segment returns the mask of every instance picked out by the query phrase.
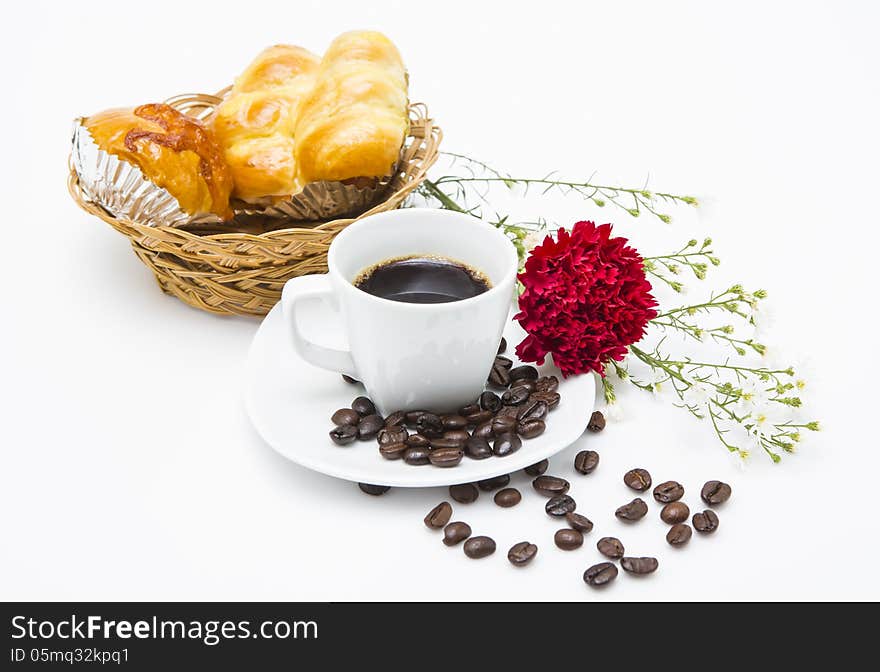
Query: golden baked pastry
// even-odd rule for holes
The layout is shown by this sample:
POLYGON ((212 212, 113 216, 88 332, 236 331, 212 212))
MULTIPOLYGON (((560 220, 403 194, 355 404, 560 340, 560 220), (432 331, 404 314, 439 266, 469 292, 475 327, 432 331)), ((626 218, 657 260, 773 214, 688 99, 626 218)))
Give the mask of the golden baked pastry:
POLYGON ((235 197, 252 203, 266 198, 289 195, 299 190, 295 168, 294 127, 299 104, 312 87, 320 58, 307 50, 296 46, 276 45, 263 51, 237 79, 229 94, 212 117, 211 123, 233 176, 235 197))
POLYGON ((212 213, 227 220, 232 216, 229 201, 232 185, 232 177, 212 133, 196 119, 187 116, 165 104, 146 104, 133 109, 111 109, 86 118, 83 123, 99 148, 137 166, 148 180, 172 194, 178 201, 182 210, 192 215, 212 213))
POLYGON ((407 76, 400 54, 392 42, 381 33, 370 31, 353 31, 341 35, 334 40, 322 59, 314 87, 300 106, 295 126, 297 175, 302 184, 322 180, 338 181, 361 177, 379 177, 389 175, 398 159, 408 128, 407 76))

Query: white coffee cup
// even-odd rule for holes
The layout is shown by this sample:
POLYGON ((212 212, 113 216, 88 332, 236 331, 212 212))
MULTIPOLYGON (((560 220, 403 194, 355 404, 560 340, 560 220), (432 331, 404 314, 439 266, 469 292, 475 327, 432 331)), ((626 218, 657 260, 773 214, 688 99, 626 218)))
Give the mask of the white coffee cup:
POLYGON ((511 306, 518 263, 515 247, 499 228, 469 215, 440 209, 408 208, 373 215, 351 224, 335 238, 328 251, 328 274, 297 277, 285 283, 281 301, 284 317, 291 331, 293 344, 300 357, 314 365, 350 376, 364 383, 368 394, 383 415, 398 410, 451 411, 476 400, 490 372, 511 306), (461 262, 487 276, 492 288, 474 297, 446 303, 422 304, 399 302, 375 296, 355 287, 353 282, 361 272, 383 261, 413 255, 439 256, 461 262), (331 348, 306 340, 297 321, 298 307, 305 298, 322 298, 336 310, 335 319, 348 338, 349 350, 331 348))

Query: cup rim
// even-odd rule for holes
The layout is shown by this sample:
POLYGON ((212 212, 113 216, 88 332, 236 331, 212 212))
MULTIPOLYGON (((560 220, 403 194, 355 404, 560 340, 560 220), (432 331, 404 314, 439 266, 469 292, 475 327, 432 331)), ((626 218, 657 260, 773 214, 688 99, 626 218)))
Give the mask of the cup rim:
POLYGON ((443 311, 460 309, 471 305, 476 302, 488 300, 501 291, 509 291, 511 295, 516 276, 519 270, 519 258, 512 241, 497 227, 475 216, 450 210, 437 208, 411 208, 387 211, 368 216, 349 225, 335 237, 328 251, 328 271, 331 276, 337 278, 343 285, 367 300, 386 306, 392 305, 402 309, 443 311), (408 217, 426 213, 437 216, 461 220, 466 217, 470 225, 481 227, 502 239, 507 243, 510 259, 510 266, 499 282, 495 283, 486 291, 473 297, 442 303, 412 303, 397 301, 373 295, 357 287, 341 273, 336 262, 339 242, 344 242, 353 230, 356 232, 370 226, 381 226, 381 222, 398 217, 408 217))

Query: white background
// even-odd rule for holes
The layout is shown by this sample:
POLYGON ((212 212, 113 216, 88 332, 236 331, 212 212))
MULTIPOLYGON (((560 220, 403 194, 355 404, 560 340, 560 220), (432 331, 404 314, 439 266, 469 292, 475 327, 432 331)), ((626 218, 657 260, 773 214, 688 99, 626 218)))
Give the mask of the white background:
POLYGON ((23 3, 0 27, 3 70, 3 291, 0 501, 0 599, 508 600, 719 599, 878 599, 878 502, 876 258, 880 87, 875 2, 739 2, 735 3, 481 2, 406 3, 326 2, 23 3), (445 491, 395 491, 381 498, 366 497, 355 486, 305 471, 275 454, 249 427, 240 393, 244 357, 258 322, 204 314, 162 294, 121 235, 77 209, 65 191, 70 121, 108 106, 154 101, 181 92, 221 89, 264 45, 291 41, 321 51, 338 32, 357 27, 381 28, 397 42, 410 69, 412 99, 426 101, 446 133, 445 148, 478 155, 517 174, 560 173, 622 183, 697 194, 705 203, 698 213, 673 211, 675 223, 629 219, 570 200, 528 206, 569 221, 589 217, 612 220, 644 250, 666 250, 694 235, 711 235, 724 262, 716 275, 718 287, 734 278, 770 290, 776 312, 776 349, 810 360, 809 404, 826 428, 777 466, 757 454, 741 472, 716 443, 710 429, 669 404, 634 390, 621 396, 624 419, 555 457, 550 471, 573 479, 573 495, 597 527, 582 550, 565 554, 551 546, 555 524, 521 476, 524 500, 516 509, 500 510, 486 497, 455 514, 499 542, 499 554, 477 563, 444 546, 420 521, 445 491), (714 538, 696 538, 680 553, 667 548, 654 503, 649 519, 624 530, 611 513, 631 497, 619 476, 634 465, 685 483, 692 508, 703 480, 721 477, 735 488, 714 538), (661 571, 644 581, 622 576, 604 593, 587 589, 579 575, 599 558, 593 544, 603 534, 618 534, 634 554, 657 554, 661 571), (524 538, 542 547, 532 567, 517 571, 504 558, 507 547, 524 538), (584 445, 600 451, 603 463, 590 478, 573 474, 571 456, 584 445))

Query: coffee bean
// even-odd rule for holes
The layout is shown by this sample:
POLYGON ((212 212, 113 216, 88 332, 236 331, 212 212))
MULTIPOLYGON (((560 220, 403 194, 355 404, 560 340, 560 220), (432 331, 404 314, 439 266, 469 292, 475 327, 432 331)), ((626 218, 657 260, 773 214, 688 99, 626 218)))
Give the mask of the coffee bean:
POLYGON ((430 463, 430 449, 423 447, 408 447, 403 453, 403 460, 408 464, 417 466, 418 465, 424 465, 430 463))
POLYGON ((406 429, 402 427, 396 426, 391 428, 386 427, 380 430, 377 435, 377 438, 379 445, 388 445, 396 443, 404 443, 408 437, 408 433, 406 429))
POLYGON ((476 436, 471 436, 465 444, 465 454, 470 458, 479 460, 491 457, 492 453, 491 447, 487 439, 476 436))
POLYGON ((445 526, 443 543, 448 546, 453 546, 470 537, 472 532, 471 528, 467 523, 461 522, 451 522, 445 526))
POLYGON ((522 445, 522 441, 519 436, 511 432, 507 432, 496 437, 493 444, 493 454, 498 457, 504 457, 514 453, 520 449, 522 445))
POLYGON ((561 397, 559 393, 550 391, 544 392, 537 391, 537 392, 532 393, 531 398, 537 400, 543 401, 547 404, 549 409, 552 410, 559 405, 561 397))
POLYGON ((618 508, 615 512, 615 516, 619 519, 632 522, 642 519, 647 514, 648 508, 646 503, 641 498, 637 498, 628 503, 618 508))
POLYGON ((593 529, 593 524, 589 519, 582 515, 574 512, 570 512, 564 515, 567 522, 572 528, 582 533, 588 533, 593 529))
POLYGON ((684 502, 675 501, 667 504, 663 507, 660 513, 660 517, 662 521, 668 524, 674 524, 681 523, 687 520, 690 514, 689 508, 684 502))
POLYGON ((494 438, 493 424, 491 420, 480 424, 473 430, 472 437, 486 440, 494 438))
POLYGON ((385 418, 385 427, 392 427, 401 426, 405 423, 405 419, 406 413, 403 411, 397 411, 392 413, 385 418))
POLYGON ((592 432, 601 432, 605 428, 606 422, 604 415, 599 411, 594 411, 591 416, 587 426, 587 429, 592 432))
POLYGON ((623 480, 626 485, 632 489, 640 492, 646 490, 651 487, 652 481, 650 474, 645 469, 637 468, 629 471, 624 475, 623 480))
POLYGON ((445 415, 441 416, 441 422, 444 430, 459 430, 463 429, 468 425, 468 421, 463 416, 456 414, 452 414, 450 415, 445 415))
POLYGON ((342 374, 342 379, 346 382, 350 384, 357 384, 360 382, 359 381, 350 376, 346 375, 347 374, 342 374))
POLYGON ((536 545, 526 541, 515 543, 510 549, 507 556, 510 563, 516 566, 523 566, 531 562, 536 555, 538 550, 536 545))
POLYGON ((418 416, 415 423, 418 432, 431 439, 440 437, 443 432, 443 423, 439 416, 435 414, 426 412, 418 416))
POLYGON ((417 447, 428 448, 431 444, 430 440, 426 437, 417 433, 407 436, 405 440, 406 445, 412 447, 417 447))
POLYGON ((498 415, 492 420, 491 427, 493 435, 497 437, 501 435, 515 430, 517 422, 516 418, 509 415, 498 415))
POLYGON ((466 432, 464 437, 458 435, 446 436, 450 433, 444 433, 444 435, 440 437, 431 439, 431 445, 433 449, 446 448, 456 448, 463 449, 469 436, 466 432))
POLYGON ((488 410, 481 410, 471 415, 467 416, 468 424, 471 425, 479 425, 493 420, 494 416, 493 412, 488 410))
POLYGON ((426 516, 424 520, 425 525, 432 529, 442 529, 449 521, 452 514, 452 507, 448 502, 443 501, 432 509, 426 516))
POLYGON ((536 390, 540 392, 554 392, 558 389, 559 381, 556 376, 545 376, 537 379, 536 384, 536 390))
POLYGON ((516 421, 519 410, 517 406, 510 405, 512 406, 504 406, 498 411, 496 413, 494 417, 498 419, 509 421, 511 420, 516 421))
POLYGON ((510 374, 511 381, 526 380, 537 380, 538 376, 538 371, 534 366, 528 365, 522 365, 511 369, 510 374))
POLYGON ((618 573, 617 567, 613 563, 607 562, 602 562, 588 568, 583 575, 583 579, 586 584, 592 587, 600 587, 609 583, 617 577, 618 573))
POLYGON ((658 562, 656 558, 650 557, 623 557, 621 560, 621 566, 623 570, 631 574, 638 575, 645 575, 654 572, 658 566, 658 562))
POLYGON ((504 488, 496 493, 494 497, 494 502, 499 506, 503 508, 509 508, 515 506, 521 501, 522 497, 521 493, 516 488, 504 488))
POLYGON ((329 432, 330 438, 338 445, 345 445, 354 441, 357 436, 357 429, 355 426, 347 425, 339 425, 329 432))
POLYGON ((574 466, 575 470, 580 473, 585 475, 593 472, 599 464, 599 455, 596 451, 588 450, 582 450, 575 455, 574 466))
POLYGON ((405 413, 405 423, 409 426, 415 426, 419 418, 427 412, 423 410, 417 410, 415 411, 410 411, 405 413))
POLYGON ((517 386, 510 389, 503 394, 501 398, 502 403, 507 406, 518 406, 528 400, 531 393, 528 389, 522 386, 517 386))
POLYGON ((682 523, 678 523, 671 526, 666 536, 666 539, 669 544, 675 546, 685 545, 690 539, 692 535, 692 529, 689 525, 682 523))
POLYGON ((568 481, 558 477, 547 475, 541 475, 533 480, 532 484, 534 489, 538 492, 548 497, 552 497, 564 494, 568 492, 570 485, 568 481))
POLYGON ((534 476, 539 476, 545 473, 549 465, 549 461, 545 459, 539 462, 534 464, 527 467, 523 470, 527 475, 534 476))
POLYGON ((518 435, 525 439, 531 439, 543 434, 546 428, 546 424, 543 420, 535 419, 533 420, 521 421, 516 424, 516 431, 518 435))
POLYGON ((483 409, 477 404, 469 404, 459 409, 459 414, 467 419, 471 416, 475 414, 480 413, 483 409))
POLYGON ((462 460, 464 453, 461 448, 437 448, 430 451, 429 458, 432 465, 439 467, 453 467, 458 465, 462 460))
POLYGON ((545 402, 529 398, 526 402, 519 406, 516 417, 521 421, 534 420, 544 420, 547 416, 549 408, 545 402))
POLYGON ((522 379, 511 383, 511 387, 521 387, 529 391, 530 394, 536 391, 536 381, 530 380, 526 380, 522 379))
POLYGON ((731 487, 727 484, 723 482, 715 480, 707 481, 701 490, 701 497, 704 502, 710 505, 717 505, 725 502, 731 497, 731 487))
POLYGON ((369 484, 363 483, 357 483, 361 491, 369 495, 376 496, 382 495, 390 490, 390 486, 376 485, 369 484))
POLYGON ((665 504, 677 501, 684 495, 684 489, 682 485, 675 481, 666 481, 655 487, 653 491, 653 495, 656 501, 665 504))
POLYGON ((375 413, 362 417, 357 426, 357 430, 358 438, 362 440, 367 440, 375 438, 384 426, 384 419, 379 415, 375 413))
POLYGON ((392 443, 394 444, 379 445, 379 452, 385 459, 394 460, 403 458, 407 450, 413 449, 416 450, 428 450, 424 448, 410 448, 404 443, 392 443))
POLYGON ((494 360, 494 363, 509 371, 512 367, 513 363, 511 359, 505 356, 497 355, 494 360))
POLYGON ((470 538, 466 541, 463 548, 466 556, 472 559, 478 559, 486 557, 493 554, 496 549, 496 544, 494 540, 487 536, 478 536, 470 538))
POLYGON ((577 505, 574 499, 568 495, 561 495, 555 496, 548 500, 545 506, 545 510, 547 514, 556 517, 560 517, 574 511, 577 505))
POLYGON ((331 417, 331 422, 335 425, 357 425, 360 419, 360 417, 357 412, 349 408, 337 410, 331 417))
POLYGON ((623 545, 618 538, 611 537, 602 537, 597 543, 597 550, 603 555, 611 559, 618 559, 624 556, 625 550, 623 545))
POLYGON ((498 359, 497 357, 489 374, 488 381, 489 384, 498 388, 504 388, 508 386, 510 382, 510 375, 508 369, 498 363, 498 359))
POLYGON ((564 528, 557 531, 554 536, 554 541, 557 547, 563 550, 574 550, 582 546, 584 539, 582 533, 575 529, 564 528))
POLYGON ((719 527, 719 520, 714 511, 706 510, 702 512, 694 514, 692 521, 693 526, 696 531, 702 533, 712 533, 719 527))
POLYGON ((479 491, 473 483, 464 483, 466 484, 450 485, 449 490, 450 495, 456 502, 467 504, 472 503, 478 499, 479 495, 479 491))
POLYGON ((500 409, 502 405, 500 397, 493 392, 487 390, 480 395, 479 402, 481 409, 490 411, 494 413, 500 409))
POLYGON ((461 441, 463 443, 467 441, 470 437, 470 433, 465 429, 448 429, 443 433, 442 438, 461 441))
POLYGON ((503 474, 498 476, 482 480, 477 483, 480 489, 484 491, 490 491, 507 486, 510 482, 510 478, 509 474, 503 474))
POLYGON ((507 348, 507 343, 506 339, 502 336, 498 349, 497 354, 501 354, 505 352, 507 348))
POLYGON ((363 396, 359 396, 351 403, 351 408, 361 416, 368 416, 376 413, 376 409, 372 401, 368 398, 363 396))

